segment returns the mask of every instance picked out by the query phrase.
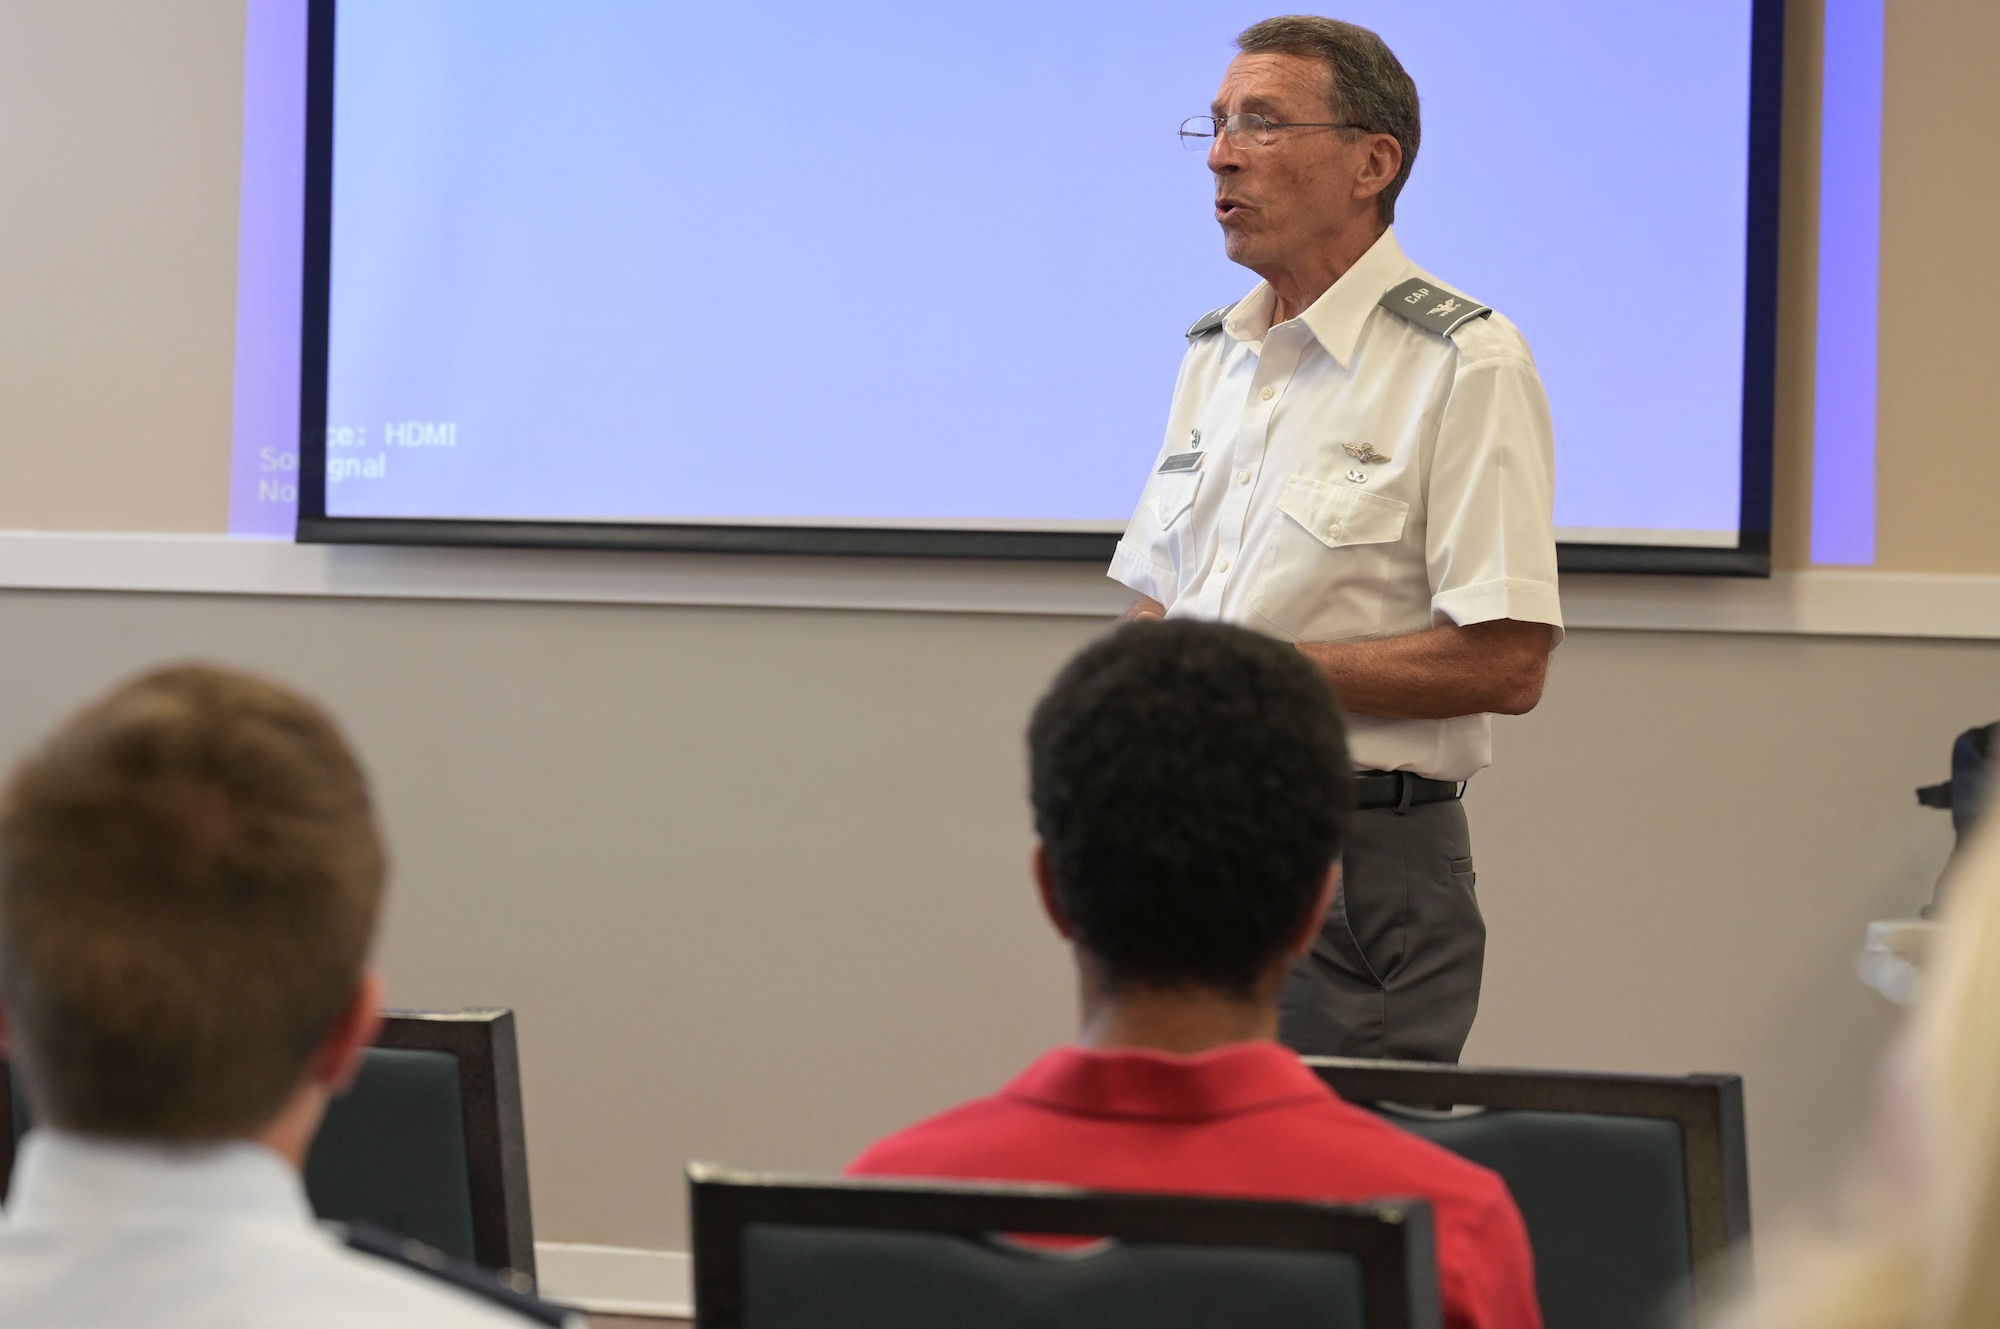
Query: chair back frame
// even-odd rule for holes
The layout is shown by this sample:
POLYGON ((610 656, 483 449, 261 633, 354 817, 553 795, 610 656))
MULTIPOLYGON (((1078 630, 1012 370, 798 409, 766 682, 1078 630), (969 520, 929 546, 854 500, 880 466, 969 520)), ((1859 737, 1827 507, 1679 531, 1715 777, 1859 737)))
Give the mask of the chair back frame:
POLYGON ((1726 1272, 1717 1258, 1736 1250, 1747 1254, 1752 1233, 1742 1080, 1737 1075, 1699 1074, 1678 1077, 1529 1070, 1307 1056, 1304 1063, 1343 1098, 1357 1104, 1389 1104, 1441 1109, 1457 1106, 1668 1119, 1678 1122, 1683 1135, 1685 1180, 1697 1306, 1709 1306, 1726 1272))
POLYGON ((498 1008, 451 1011, 389 1010, 373 1046, 449 1053, 458 1061, 476 1262, 484 1268, 513 1269, 533 1277, 536 1272, 533 1227, 515 1020, 511 1010, 498 1008))
POLYGON ((1143 1193, 1098 1192, 1063 1186, 837 1178, 742 1172, 698 1162, 688 1166, 696 1324, 702 1329, 743 1329, 744 1234, 754 1224, 923 1232, 976 1238, 999 1232, 1089 1236, 1170 1244, 1318 1251, 1351 1256, 1360 1268, 1364 1311, 1369 1329, 1437 1329, 1441 1322, 1431 1211, 1427 1201, 1397 1198, 1350 1205, 1143 1193))

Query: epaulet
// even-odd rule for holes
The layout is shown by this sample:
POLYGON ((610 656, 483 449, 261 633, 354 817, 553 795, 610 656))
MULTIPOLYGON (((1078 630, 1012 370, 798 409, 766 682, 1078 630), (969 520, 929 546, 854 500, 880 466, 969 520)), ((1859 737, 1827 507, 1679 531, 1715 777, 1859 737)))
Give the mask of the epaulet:
POLYGON ((513 1269, 495 1273, 451 1257, 433 1247, 365 1223, 328 1225, 349 1249, 385 1260, 411 1271, 451 1285, 467 1295, 512 1312, 529 1321, 550 1326, 579 1328, 586 1323, 582 1314, 572 1309, 542 1300, 533 1294, 533 1279, 513 1269))
POLYGON ((1235 305, 1231 304, 1213 310, 1204 315, 1189 327, 1186 333, 1188 340, 1192 341, 1208 334, 1222 327, 1227 316, 1235 305))
POLYGON ((1379 301, 1380 306, 1429 331, 1448 337, 1469 321, 1491 315, 1492 309, 1422 278, 1412 278, 1390 289, 1379 301))

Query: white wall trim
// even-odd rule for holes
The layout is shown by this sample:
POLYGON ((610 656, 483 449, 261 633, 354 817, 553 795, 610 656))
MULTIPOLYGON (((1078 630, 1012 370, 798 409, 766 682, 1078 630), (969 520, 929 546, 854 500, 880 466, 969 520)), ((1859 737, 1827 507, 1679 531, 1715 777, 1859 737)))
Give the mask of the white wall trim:
POLYGON ((1583 575, 1566 577, 1561 588, 1564 617, 1572 628, 1870 636, 2000 640, 2000 576, 1887 572, 1855 569, 1816 569, 1778 573, 1767 579, 1583 575))
POLYGON ((105 535, 0 531, 0 589, 22 589, 685 605, 1100 616, 1115 614, 1132 598, 1097 567, 1023 562, 380 546, 332 546, 199 535, 105 535))
MULTIPOLYGON (((1117 613, 1131 596, 1091 565, 1022 562, 315 545, 203 535, 84 534, 0 531, 0 589, 720 606, 1104 617, 1117 613)), ((1563 610, 1570 628, 1839 635, 2000 640, 2000 576, 1820 569, 1758 579, 1579 575, 1564 579, 1563 610)))
POLYGON ((686 1253, 578 1243, 536 1242, 539 1295, 595 1314, 693 1318, 689 1257, 686 1253))

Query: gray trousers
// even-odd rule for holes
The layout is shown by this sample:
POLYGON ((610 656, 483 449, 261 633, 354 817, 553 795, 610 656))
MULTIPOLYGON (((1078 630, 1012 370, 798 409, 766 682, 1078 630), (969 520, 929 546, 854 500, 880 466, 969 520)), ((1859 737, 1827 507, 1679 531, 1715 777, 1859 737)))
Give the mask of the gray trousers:
POLYGON ((1303 1054, 1456 1062, 1476 1016, 1485 949, 1485 925, 1477 902, 1468 826, 1461 801, 1452 800, 1407 808, 1356 811, 1343 857, 1343 881, 1310 954, 1296 963, 1283 992, 1280 1037, 1285 1044, 1303 1054))

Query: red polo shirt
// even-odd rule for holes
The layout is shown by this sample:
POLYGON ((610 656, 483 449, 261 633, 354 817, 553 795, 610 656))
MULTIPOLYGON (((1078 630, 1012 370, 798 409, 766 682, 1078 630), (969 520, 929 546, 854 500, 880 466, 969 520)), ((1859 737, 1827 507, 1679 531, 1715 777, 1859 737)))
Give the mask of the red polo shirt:
POLYGON ((1092 1188, 1353 1202, 1389 1196, 1418 1196, 1432 1202, 1445 1323, 1449 1329, 1538 1329, 1540 1322, 1529 1243, 1518 1211, 1500 1177, 1341 1100, 1290 1051, 1272 1042, 1235 1044, 1193 1057, 1134 1050, 1100 1052, 1066 1046, 1045 1054, 997 1095, 968 1103, 878 1141, 849 1166, 849 1174, 1069 1183, 1092 1188))

